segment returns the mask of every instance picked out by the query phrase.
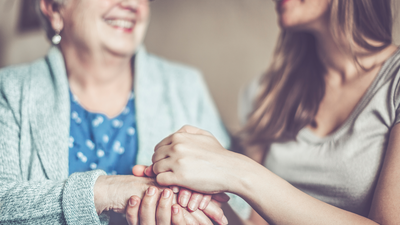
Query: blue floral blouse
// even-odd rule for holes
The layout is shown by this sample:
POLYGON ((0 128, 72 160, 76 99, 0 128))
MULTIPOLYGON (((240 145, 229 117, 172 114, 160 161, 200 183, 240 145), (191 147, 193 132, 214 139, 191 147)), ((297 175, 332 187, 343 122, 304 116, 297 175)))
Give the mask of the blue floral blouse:
POLYGON ((70 133, 69 142, 69 174, 77 172, 83 172, 91 170, 100 169, 104 170, 108 175, 126 175, 131 174, 132 167, 136 164, 136 160, 138 145, 138 141, 136 129, 135 102, 134 92, 131 93, 129 100, 125 108, 120 115, 114 118, 109 118, 103 114, 90 112, 84 109, 79 103, 78 99, 70 91, 71 111, 70 133))

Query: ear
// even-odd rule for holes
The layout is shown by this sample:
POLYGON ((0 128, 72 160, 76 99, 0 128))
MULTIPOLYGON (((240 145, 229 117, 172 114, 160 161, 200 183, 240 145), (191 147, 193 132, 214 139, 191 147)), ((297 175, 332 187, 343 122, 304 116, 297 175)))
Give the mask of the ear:
POLYGON ((64 27, 64 23, 60 12, 60 5, 56 3, 52 0, 40 0, 40 8, 43 13, 49 20, 52 27, 54 31, 58 31, 58 32, 62 31, 64 27))

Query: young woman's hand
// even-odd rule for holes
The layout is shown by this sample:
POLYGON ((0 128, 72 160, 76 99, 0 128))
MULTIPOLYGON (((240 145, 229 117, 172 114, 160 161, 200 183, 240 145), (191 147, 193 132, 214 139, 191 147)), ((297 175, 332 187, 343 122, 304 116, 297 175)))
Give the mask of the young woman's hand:
POLYGON ((187 188, 201 193, 214 194, 224 192, 234 192, 233 190, 239 181, 246 173, 244 164, 247 158, 239 154, 227 150, 223 148, 216 138, 209 133, 200 129, 188 126, 185 127, 161 141, 155 148, 155 152, 152 159, 153 160, 152 171, 157 175, 156 179, 159 185, 168 186, 175 185, 187 188))
POLYGON ((132 196, 129 201, 126 211, 126 218, 129 225, 136 225, 140 224, 153 225, 167 225, 171 224, 175 225, 198 224, 200 223, 192 217, 186 216, 186 221, 183 214, 183 210, 175 205, 173 207, 173 192, 169 189, 164 189, 159 195, 159 190, 155 187, 150 187, 146 192, 146 194, 142 200, 137 196, 132 196))
MULTIPOLYGON (((189 212, 176 203, 174 193, 169 189, 165 189, 162 191, 155 187, 150 187, 146 192, 146 193, 142 200, 136 196, 132 196, 129 201, 126 211, 126 216, 127 220, 130 225, 142 224, 151 225, 159 224, 163 225, 174 224, 180 225, 182 224, 209 225, 213 224, 209 218, 201 211, 189 212)), ((221 215, 223 215, 222 210, 214 210, 220 207, 212 201, 208 210, 212 211, 215 215, 217 211, 221 215)), ((217 222, 222 225, 226 225, 227 221, 225 217, 220 217, 221 219, 217 222)))

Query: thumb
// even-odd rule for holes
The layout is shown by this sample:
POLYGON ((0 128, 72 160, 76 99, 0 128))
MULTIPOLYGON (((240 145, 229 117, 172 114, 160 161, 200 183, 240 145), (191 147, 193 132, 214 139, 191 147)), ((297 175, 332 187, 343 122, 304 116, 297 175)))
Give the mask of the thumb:
POLYGON ((147 167, 148 166, 140 165, 135 165, 132 169, 132 174, 135 176, 140 177, 144 177, 147 175, 144 172, 147 167))

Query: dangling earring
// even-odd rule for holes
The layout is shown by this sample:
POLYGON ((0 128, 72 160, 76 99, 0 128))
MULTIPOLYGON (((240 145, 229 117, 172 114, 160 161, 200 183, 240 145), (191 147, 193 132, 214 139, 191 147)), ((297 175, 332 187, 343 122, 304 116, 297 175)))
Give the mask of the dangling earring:
POLYGON ((60 31, 57 30, 56 29, 55 34, 52 39, 52 42, 54 45, 58 45, 61 41, 62 37, 60 35, 60 31))

